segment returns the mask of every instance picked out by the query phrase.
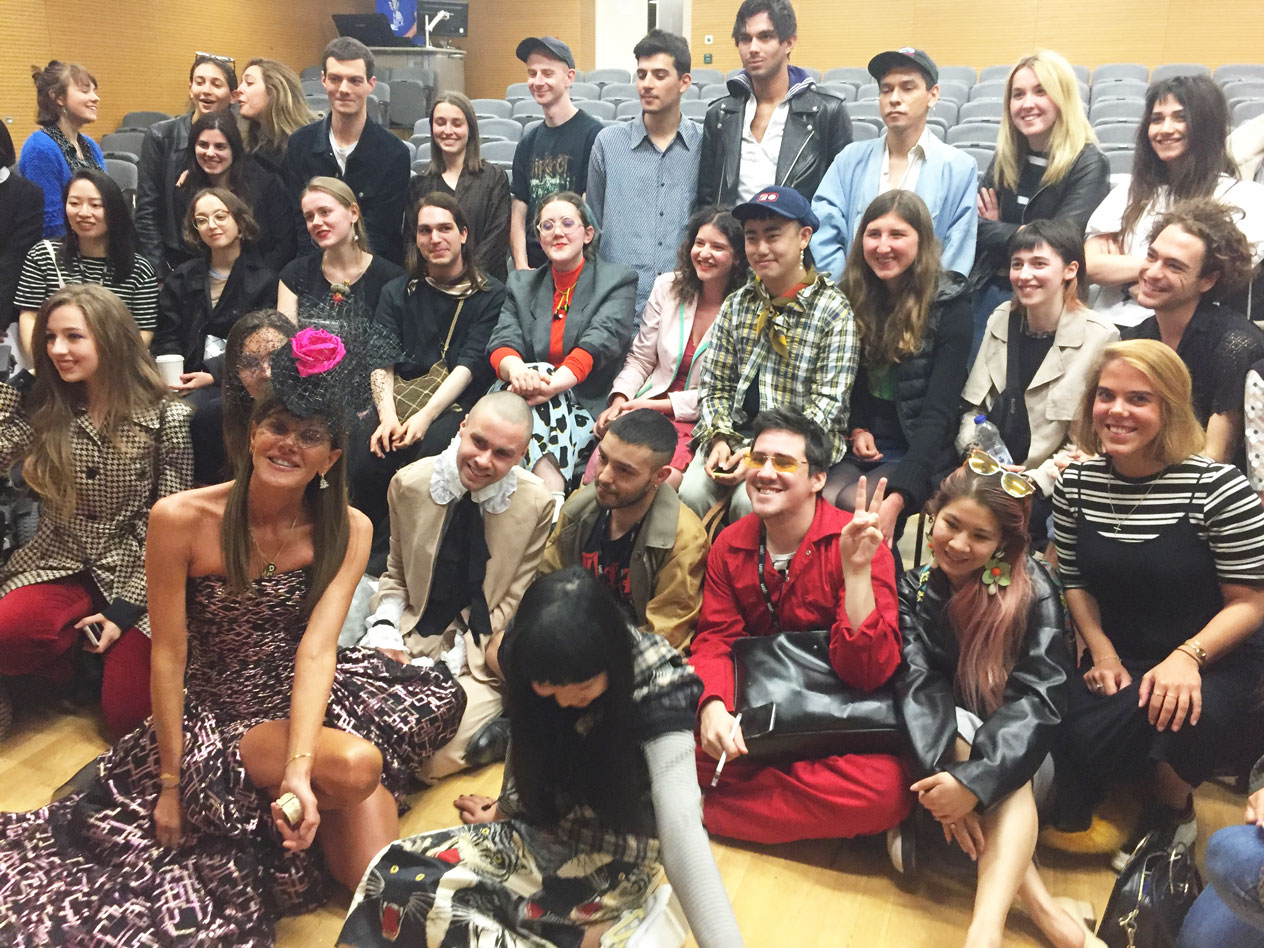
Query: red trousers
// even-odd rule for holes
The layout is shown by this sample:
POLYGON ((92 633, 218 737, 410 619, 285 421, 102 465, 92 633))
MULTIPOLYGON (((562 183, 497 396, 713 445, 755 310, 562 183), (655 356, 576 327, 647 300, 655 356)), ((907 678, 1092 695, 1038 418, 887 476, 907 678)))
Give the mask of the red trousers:
MULTIPOLYGON (((73 627, 82 619, 101 610, 101 600, 90 582, 78 576, 20 587, 0 598, 0 675, 33 675, 64 685, 73 675, 76 646, 83 635, 73 627)), ((107 726, 116 734, 125 734, 144 721, 150 712, 150 639, 133 626, 125 631, 105 653, 102 689, 102 706, 107 726)))
POLYGON ((780 843, 806 839, 843 838, 880 833, 898 824, 911 810, 911 795, 907 788, 910 782, 898 757, 881 754, 854 754, 794 762, 777 766, 756 764, 739 759, 727 761, 716 788, 709 786, 718 762, 698 748, 696 752, 698 775, 703 792, 704 824, 711 834, 762 843, 780 843))

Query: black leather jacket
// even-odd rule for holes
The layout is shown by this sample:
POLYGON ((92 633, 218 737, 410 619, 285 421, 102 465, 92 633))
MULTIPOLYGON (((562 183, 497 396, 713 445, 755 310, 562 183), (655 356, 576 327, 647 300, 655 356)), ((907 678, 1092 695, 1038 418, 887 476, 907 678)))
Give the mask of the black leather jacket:
POLYGON ((174 201, 177 180, 184 169, 192 121, 190 115, 187 114, 151 125, 143 141, 138 172, 135 219, 140 241, 140 251, 149 261, 160 281, 172 268, 191 258, 193 252, 183 243, 179 213, 174 201))
POLYGON ((246 313, 262 307, 276 306, 278 274, 250 252, 245 252, 234 264, 217 304, 212 307, 209 285, 208 260, 202 257, 195 258, 174 269, 163 283, 157 303, 157 326, 151 348, 154 354, 180 353, 184 359, 186 372, 209 371, 219 383, 221 364, 219 357, 204 363, 203 352, 208 333, 225 339, 236 320, 246 313))
MULTIPOLYGON (((852 139, 851 123, 843 99, 812 86, 802 68, 790 66, 789 108, 779 152, 776 181, 763 183, 792 187, 810 201, 834 158, 852 139)), ((730 94, 712 102, 705 118, 695 206, 717 205, 730 207, 738 202, 742 127, 747 98, 754 93, 744 72, 728 82, 730 94)))
POLYGON ((1026 566, 1034 590, 1018 658, 1005 685, 1002 704, 985 721, 975 736, 969 761, 953 762, 953 749, 957 736, 954 683, 959 656, 958 637, 948 622, 945 606, 951 591, 946 577, 932 566, 905 572, 898 586, 903 661, 894 679, 899 715, 915 759, 917 778, 946 770, 977 796, 983 810, 1030 781, 1051 749, 1068 700, 1068 679, 1073 670, 1060 594, 1042 565, 1029 557, 1026 566))
MULTIPOLYGON (((1109 193, 1109 162, 1099 148, 1091 143, 1085 145, 1064 177, 1057 183, 1040 187, 1025 207, 1018 204, 1017 192, 1007 189, 997 189, 1000 218, 997 222, 979 218, 975 263, 970 276, 971 288, 984 285, 997 272, 1008 268, 1007 250, 1009 241, 1022 225, 1032 221, 1058 218, 1067 221, 1076 227, 1082 236, 1093 212, 1109 193)), ((995 188, 995 159, 980 180, 980 188, 995 188)))

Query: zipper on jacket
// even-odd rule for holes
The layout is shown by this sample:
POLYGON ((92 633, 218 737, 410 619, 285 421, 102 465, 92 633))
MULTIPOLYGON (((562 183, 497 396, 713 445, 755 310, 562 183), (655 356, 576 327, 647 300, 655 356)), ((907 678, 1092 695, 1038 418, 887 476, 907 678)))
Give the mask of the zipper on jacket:
POLYGON ((784 187, 786 181, 797 162, 803 151, 815 135, 815 128, 812 127, 797 153, 791 163, 787 168, 778 184, 784 187))

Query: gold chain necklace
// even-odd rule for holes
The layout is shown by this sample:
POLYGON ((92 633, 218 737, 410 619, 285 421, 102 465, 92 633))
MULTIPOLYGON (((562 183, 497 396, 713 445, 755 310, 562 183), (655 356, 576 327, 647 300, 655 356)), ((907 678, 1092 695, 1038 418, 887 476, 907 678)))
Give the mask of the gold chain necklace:
POLYGON ((1113 478, 1113 470, 1107 477, 1106 483, 1108 504, 1114 521, 1112 529, 1115 534, 1120 534, 1123 522, 1134 513, 1148 497, 1161 478, 1162 470, 1157 476, 1137 502, 1121 517, 1116 510, 1113 500, 1113 493, 1111 489, 1111 482, 1113 478))
POLYGON ((263 559, 265 564, 261 578, 268 578, 274 576, 277 570, 276 563, 289 544, 292 538, 292 532, 301 514, 301 509, 295 516, 287 530, 286 538, 282 545, 271 558, 266 555, 257 541, 252 527, 248 528, 253 545, 263 559))

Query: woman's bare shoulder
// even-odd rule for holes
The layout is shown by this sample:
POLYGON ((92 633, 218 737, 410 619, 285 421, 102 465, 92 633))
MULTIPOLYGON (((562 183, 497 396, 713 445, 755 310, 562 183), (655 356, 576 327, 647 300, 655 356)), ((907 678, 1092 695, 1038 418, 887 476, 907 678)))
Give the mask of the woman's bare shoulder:
POLYGON ((150 514, 151 527, 168 524, 188 528, 211 521, 220 522, 223 517, 231 482, 191 489, 166 496, 155 502, 150 514))

